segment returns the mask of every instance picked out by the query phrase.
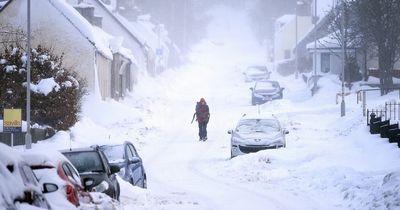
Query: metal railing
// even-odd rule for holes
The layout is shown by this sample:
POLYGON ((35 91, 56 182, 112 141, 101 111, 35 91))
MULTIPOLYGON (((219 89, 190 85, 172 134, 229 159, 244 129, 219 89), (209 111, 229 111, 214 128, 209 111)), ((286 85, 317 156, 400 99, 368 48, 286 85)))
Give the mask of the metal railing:
POLYGON ((370 109, 372 110, 367 109, 367 115, 366 113, 367 117, 367 125, 370 125, 371 114, 374 114, 376 119, 377 118, 380 117, 382 119, 386 120, 386 112, 385 110, 377 109, 370 109))
POLYGON ((367 117, 367 125, 369 125, 371 114, 374 114, 376 118, 377 117, 381 117, 382 121, 383 120, 400 121, 400 103, 398 102, 386 102, 385 105, 384 109, 367 109, 366 113, 367 117))
MULTIPOLYGON (((381 89, 379 88, 372 88, 368 89, 365 89, 357 91, 357 104, 359 104, 359 102, 362 102, 363 116, 366 117, 364 116, 368 115, 366 111, 367 111, 367 107, 366 109, 367 103, 367 96, 366 92, 375 91, 381 91, 381 89)), ((400 88, 395 87, 397 88, 388 88, 391 90, 398 90, 399 92, 399 99, 400 97, 400 88)))

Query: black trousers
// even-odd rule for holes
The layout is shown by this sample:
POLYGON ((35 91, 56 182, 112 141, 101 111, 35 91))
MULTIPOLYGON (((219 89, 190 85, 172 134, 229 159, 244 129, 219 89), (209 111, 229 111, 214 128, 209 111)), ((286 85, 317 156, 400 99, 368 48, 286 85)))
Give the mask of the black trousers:
POLYGON ((207 137, 207 122, 202 122, 200 123, 200 122, 198 123, 199 129, 199 135, 200 139, 205 139, 203 138, 207 137))

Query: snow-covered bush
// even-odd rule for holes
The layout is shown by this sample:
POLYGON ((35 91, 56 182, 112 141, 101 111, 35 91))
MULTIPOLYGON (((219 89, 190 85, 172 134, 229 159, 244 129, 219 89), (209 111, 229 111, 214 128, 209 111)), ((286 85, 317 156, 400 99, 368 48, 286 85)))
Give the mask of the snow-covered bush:
MULTIPOLYGON (((67 130, 77 122, 81 104, 81 99, 85 91, 85 82, 78 77, 76 73, 64 67, 62 61, 63 57, 55 55, 48 49, 39 46, 31 50, 31 119, 33 123, 50 126, 58 130, 67 130)), ((0 113, 5 108, 22 108, 23 112, 23 118, 26 119, 26 102, 27 72, 26 68, 27 62, 27 57, 25 51, 20 47, 13 46, 6 47, 0 54, 0 113)))

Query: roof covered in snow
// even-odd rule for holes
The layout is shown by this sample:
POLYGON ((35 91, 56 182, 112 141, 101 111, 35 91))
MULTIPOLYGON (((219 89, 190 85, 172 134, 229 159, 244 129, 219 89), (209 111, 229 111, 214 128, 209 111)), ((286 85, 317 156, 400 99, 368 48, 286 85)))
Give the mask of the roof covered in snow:
MULTIPOLYGON (((317 40, 316 44, 316 48, 319 49, 336 49, 341 48, 341 43, 338 42, 340 41, 336 38, 334 33, 332 33, 322 38, 317 40)), ((315 49, 314 48, 315 43, 313 42, 315 41, 311 42, 306 45, 307 50, 315 49)), ((354 42, 352 42, 347 44, 347 48, 352 47, 350 48, 354 48, 354 42)))
MULTIPOLYGON (((45 20, 50 18, 56 22, 60 24, 68 22, 70 24, 77 30, 70 33, 76 33, 76 31, 85 39, 89 42, 101 53, 108 58, 112 60, 112 53, 107 44, 101 41, 103 39, 100 37, 104 36, 104 32, 100 31, 94 31, 92 25, 77 11, 70 5, 63 1, 35 1, 31 6, 31 11, 32 19, 41 20, 45 20), (50 17, 48 12, 42 12, 43 8, 48 8, 50 7, 56 11, 61 15, 54 15, 50 17)), ((14 3, 18 3, 22 6, 18 9, 24 9, 22 5, 25 2, 21 1, 9 0, 0 11, 6 10, 9 4, 14 3)), ((36 21, 37 24, 41 21, 36 21)), ((32 22, 34 27, 35 22, 32 22)), ((23 15, 24 13, 19 12, 23 15)))
POLYGON ((4 1, 0 1, 0 10, 1 10, 3 6, 7 3, 8 3, 8 0, 4 1))
MULTIPOLYGON (((340 48, 341 45, 340 44, 337 39, 336 40, 332 34, 331 34, 327 36, 317 40, 316 45, 317 48, 324 48, 328 49, 335 48, 340 48)), ((314 42, 311 42, 306 45, 307 50, 312 49, 313 49, 315 44, 314 42)))

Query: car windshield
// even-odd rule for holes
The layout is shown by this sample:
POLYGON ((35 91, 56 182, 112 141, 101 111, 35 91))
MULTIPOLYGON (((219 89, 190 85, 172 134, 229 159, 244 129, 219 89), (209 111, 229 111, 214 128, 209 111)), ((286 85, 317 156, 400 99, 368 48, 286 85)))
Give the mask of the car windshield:
POLYGON ((273 91, 277 89, 279 89, 279 87, 278 83, 274 82, 257 82, 255 85, 255 90, 264 91, 273 91))
POLYGON ((79 173, 92 172, 105 172, 105 170, 100 157, 98 153, 94 151, 83 151, 79 152, 68 152, 63 154, 67 157, 67 158, 75 167, 78 171, 79 173))
POLYGON ((104 153, 107 157, 109 161, 114 161, 124 159, 124 149, 123 145, 114 145, 112 146, 107 146, 103 147, 103 151, 104 153))
POLYGON ((280 127, 278 122, 276 121, 278 120, 270 119, 244 119, 239 122, 239 124, 236 129, 238 133, 239 132, 245 133, 260 132, 274 132, 279 131, 280 127))

